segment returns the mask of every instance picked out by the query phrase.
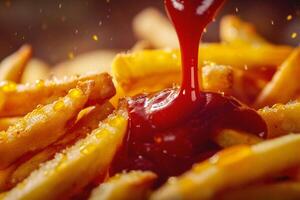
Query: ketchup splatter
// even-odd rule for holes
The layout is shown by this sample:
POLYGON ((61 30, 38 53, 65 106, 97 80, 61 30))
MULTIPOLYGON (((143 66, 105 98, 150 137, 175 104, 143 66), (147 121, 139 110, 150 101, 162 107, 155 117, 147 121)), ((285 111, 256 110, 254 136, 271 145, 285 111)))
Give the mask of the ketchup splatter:
POLYGON ((266 125, 262 118, 253 110, 245 106, 232 97, 228 97, 222 94, 215 93, 201 92, 199 88, 198 65, 198 48, 204 28, 211 22, 217 11, 225 1, 223 0, 165 0, 165 6, 170 18, 174 25, 179 39, 181 49, 182 61, 182 83, 180 88, 175 88, 169 89, 153 94, 142 94, 135 97, 126 99, 126 104, 128 108, 130 118, 127 138, 115 159, 112 169, 112 173, 118 172, 125 169, 126 170, 138 169, 143 170, 151 170, 157 173, 163 182, 167 177, 179 175, 190 168, 194 163, 204 160, 220 149, 212 140, 212 136, 222 129, 229 128, 246 131, 262 137, 266 137, 266 125))

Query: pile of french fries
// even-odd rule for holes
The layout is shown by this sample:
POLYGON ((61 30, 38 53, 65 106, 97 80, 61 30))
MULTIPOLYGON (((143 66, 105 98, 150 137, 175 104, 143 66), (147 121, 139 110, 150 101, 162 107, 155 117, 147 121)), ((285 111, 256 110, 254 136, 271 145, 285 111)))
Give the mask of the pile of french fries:
POLYGON ((201 86, 204 91, 218 92, 233 96, 257 111, 267 123, 268 131, 268 138, 264 140, 254 135, 236 130, 227 129, 221 130, 212 138, 223 150, 203 162, 195 164, 193 168, 178 177, 172 177, 159 188, 152 188, 158 176, 150 171, 125 171, 114 176, 108 173, 115 155, 122 143, 127 131, 128 115, 126 108, 118 105, 118 101, 127 96, 132 96, 145 92, 149 93, 179 85, 181 76, 180 53, 175 32, 165 16, 152 7, 143 11, 134 19, 133 28, 139 40, 129 53, 121 53, 116 55, 115 51, 103 50, 80 56, 52 67, 40 60, 32 57, 32 47, 25 45, 0 63, 0 199, 9 200, 26 199, 30 200, 41 199, 137 200, 210 199, 233 200, 238 199, 255 200, 277 199, 300 199, 300 133, 300 88, 300 49, 288 46, 274 45, 258 34, 253 25, 234 16, 224 16, 221 22, 220 33, 221 43, 200 44, 199 61, 199 75, 203 77, 201 86))

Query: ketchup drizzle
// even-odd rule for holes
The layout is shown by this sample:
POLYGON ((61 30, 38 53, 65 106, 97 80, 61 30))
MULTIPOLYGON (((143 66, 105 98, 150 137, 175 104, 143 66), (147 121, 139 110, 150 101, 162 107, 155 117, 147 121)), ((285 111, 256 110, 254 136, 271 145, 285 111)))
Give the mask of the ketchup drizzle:
POLYGON ((231 128, 246 131, 262 137, 266 136, 267 130, 266 125, 262 118, 253 110, 245 106, 232 97, 228 97, 222 94, 205 92, 200 92, 199 83, 202 77, 198 77, 198 52, 199 44, 204 29, 213 18, 225 0, 165 0, 165 6, 170 18, 174 25, 179 39, 182 57, 182 83, 180 89, 177 88, 169 89, 153 94, 142 94, 135 97, 126 99, 125 103, 128 109, 130 118, 127 138, 115 159, 113 165, 111 172, 115 173, 125 169, 126 170, 138 169, 143 170, 151 170, 155 172, 159 175, 161 181, 168 177, 178 175, 187 170, 196 162, 202 161, 215 153, 221 148, 212 141, 212 136, 225 128, 231 128))

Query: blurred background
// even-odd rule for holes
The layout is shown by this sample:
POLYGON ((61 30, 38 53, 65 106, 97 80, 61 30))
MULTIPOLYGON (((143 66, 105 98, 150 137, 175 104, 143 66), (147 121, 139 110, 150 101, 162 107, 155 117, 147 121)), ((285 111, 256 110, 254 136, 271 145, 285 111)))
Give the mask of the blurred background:
MULTIPOLYGON (((41 58, 51 64, 54 64, 67 59, 71 51, 74 56, 79 54, 97 49, 117 49, 124 50, 129 49, 135 44, 136 40, 132 30, 132 20, 137 13, 148 7, 155 7, 164 12, 163 5, 163 0, 45 0, 41 1, 33 0, 0 0, 0 59, 13 52, 23 44, 26 43, 32 44, 34 51, 34 56, 41 58)), ((228 1, 218 16, 217 20, 209 26, 208 30, 204 37, 204 41, 218 41, 218 30, 220 17, 226 14, 232 14, 237 15, 248 21, 251 21, 257 28, 259 32, 272 42, 292 45, 297 46, 300 41, 300 0, 229 0, 228 1)))

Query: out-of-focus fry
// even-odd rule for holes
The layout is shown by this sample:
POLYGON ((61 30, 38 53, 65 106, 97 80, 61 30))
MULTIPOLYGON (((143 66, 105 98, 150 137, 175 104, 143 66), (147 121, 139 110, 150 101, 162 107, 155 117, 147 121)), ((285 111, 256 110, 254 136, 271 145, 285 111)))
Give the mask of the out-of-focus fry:
POLYGON ((31 59, 26 66, 21 78, 21 83, 33 83, 38 80, 44 80, 49 79, 50 73, 50 66, 47 65, 44 61, 37 59, 31 59))
POLYGON ((247 145, 251 145, 256 144, 263 141, 262 139, 252 134, 247 133, 230 129, 225 129, 221 131, 214 137, 214 141, 220 146, 224 148, 225 148, 237 145, 242 145, 246 144, 247 145))
POLYGON ((220 37, 222 42, 228 43, 232 45, 265 45, 269 44, 262 36, 258 34, 254 26, 251 24, 241 20, 239 17, 233 15, 229 15, 223 17, 220 24, 220 37))
POLYGON ((60 137, 65 134, 67 125, 69 125, 86 103, 91 92, 91 88, 94 83, 90 81, 84 83, 77 88, 70 90, 68 94, 65 97, 43 107, 39 107, 29 113, 23 118, 17 121, 14 125, 9 127, 7 131, 0 132, 0 169, 7 167, 23 155, 42 149, 56 141, 60 137))
POLYGON ((254 106, 258 108, 268 105, 272 105, 276 103, 286 103, 294 98, 295 98, 296 93, 300 88, 300 81, 299 83, 300 75, 300 48, 297 48, 286 60, 281 66, 274 76, 273 78, 263 90, 259 96, 254 106))
POLYGON ((51 74, 59 78, 66 76, 77 75, 85 75, 88 73, 110 73, 111 69, 111 65, 112 61, 116 54, 116 52, 109 50, 97 50, 99 51, 88 52, 88 53, 77 56, 76 56, 72 59, 71 60, 60 63, 53 67, 51 74))
POLYGON ((233 190, 217 196, 215 199, 218 200, 242 200, 240 199, 247 200, 298 200, 300 197, 300 183, 298 182, 284 182, 282 183, 273 183, 269 184, 259 185, 250 186, 239 189, 233 190))
POLYGON ((156 176, 154 173, 145 171, 146 172, 138 171, 131 171, 131 172, 119 174, 115 175, 106 182, 102 184, 98 187, 92 191, 91 198, 90 196, 89 200, 139 200, 147 199, 150 190, 152 185, 156 178, 156 176))
POLYGON ((72 128, 68 129, 64 137, 42 151, 35 155, 31 158, 17 167, 14 171, 10 176, 6 178, 6 186, 11 188, 26 178, 31 172, 39 167, 41 163, 45 162, 53 158, 56 152, 59 152, 64 149, 74 144, 78 140, 83 138, 94 129, 98 127, 100 121, 104 120, 108 115, 112 113, 113 109, 112 105, 108 102, 102 105, 95 105, 91 111, 80 119, 72 128))
POLYGON ((267 141, 251 146, 236 146, 224 150, 202 163, 195 165, 192 170, 187 172, 178 178, 172 178, 162 187, 152 195, 151 200, 186 199, 195 199, 199 200, 206 199, 210 199, 219 192, 227 189, 232 188, 249 183, 253 181, 261 179, 280 171, 300 164, 300 159, 299 155, 300 151, 300 135, 292 135, 294 134, 267 141))
POLYGON ((172 26, 166 17, 161 14, 157 9, 153 8, 147 8, 140 13, 134 18, 133 23, 133 28, 134 32, 137 36, 139 38, 150 42, 150 44, 157 48, 163 48, 167 47, 176 48, 178 47, 178 40, 175 32, 172 26))
MULTIPOLYGON (((255 46, 239 47, 222 44, 204 44, 200 45, 199 60, 199 65, 205 65, 206 62, 216 63, 218 65, 226 65, 245 70, 244 69, 246 65, 249 70, 251 69, 263 67, 274 67, 280 65, 288 56, 292 50, 290 47, 278 46, 271 47, 266 45, 262 46, 255 46)), ((117 55, 113 62, 112 68, 114 76, 119 80, 121 76, 123 79, 129 78, 137 78, 146 77, 150 74, 156 73, 163 74, 171 72, 181 72, 181 62, 179 50, 145 50, 132 53, 125 53, 117 55), (116 68, 120 68, 125 68, 122 70, 116 68), (121 74, 117 72, 123 72, 121 74)))
POLYGON ((39 169, 35 171, 26 179, 4 195, 3 200, 9 200, 28 199, 32 200, 39 199, 63 199, 71 196, 78 192, 90 182, 95 177, 100 174, 105 174, 117 150, 121 144, 127 129, 127 113, 121 110, 110 117, 89 135, 85 138, 77 142, 76 144, 62 152, 57 154, 54 159, 49 161, 42 165, 39 169))
POLYGON ((288 134, 292 132, 296 133, 300 132, 300 102, 296 101, 284 105, 282 104, 277 104, 271 107, 266 107, 262 109, 261 108, 258 112, 266 122, 268 127, 268 138, 272 138, 288 134))
POLYGON ((269 81, 269 76, 272 76, 272 69, 268 69, 266 72, 265 69, 259 70, 241 70, 235 69, 234 72, 234 82, 232 90, 234 96, 241 101, 247 104, 248 105, 253 105, 253 104, 257 98, 260 93, 267 84, 269 81))
POLYGON ((14 125, 19 119, 20 121, 20 117, 12 117, 10 118, 0 118, 0 131, 7 130, 8 127, 14 125))
POLYGON ((0 117, 8 117, 21 116, 26 114, 34 109, 38 105, 43 105, 47 104, 56 100, 60 97, 66 95, 70 89, 74 88, 80 82, 88 81, 90 80, 95 82, 95 87, 93 87, 90 96, 89 101, 94 102, 100 103, 111 97, 115 94, 115 90, 110 75, 105 73, 101 74, 93 74, 79 77, 75 77, 67 79, 57 80, 38 81, 33 84, 24 84, 18 85, 9 82, 3 83, 0 89, 4 96, 3 100, 4 102, 1 110, 0 111, 0 117))
MULTIPOLYGON (((135 78, 127 78, 121 77, 117 78, 117 82, 120 87, 126 95, 135 95, 144 92, 153 92, 178 85, 180 85, 181 79, 181 75, 179 72, 167 73, 156 73, 154 69, 152 73, 145 77, 135 78), (164 76, 163 81, 160 77, 164 76)), ((202 75, 203 85, 199 85, 206 91, 215 92, 219 92, 230 93, 233 83, 233 69, 228 66, 215 65, 211 64, 202 68, 202 75)), ((117 74, 122 74, 121 70, 122 71, 127 69, 119 67, 116 69, 118 70, 117 74)))
POLYGON ((3 60, 0 65, 0 81, 6 80, 8 81, 19 82, 21 78, 26 65, 30 58, 32 53, 32 49, 31 46, 27 45, 23 45, 18 51, 3 60))

